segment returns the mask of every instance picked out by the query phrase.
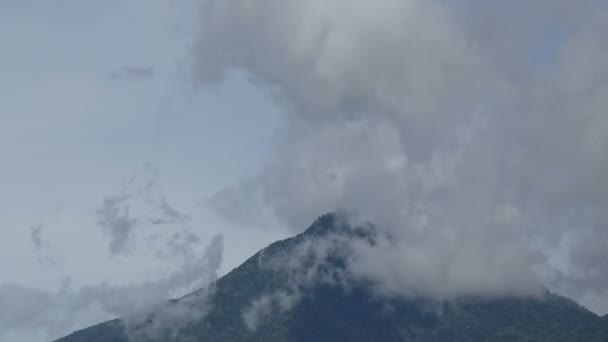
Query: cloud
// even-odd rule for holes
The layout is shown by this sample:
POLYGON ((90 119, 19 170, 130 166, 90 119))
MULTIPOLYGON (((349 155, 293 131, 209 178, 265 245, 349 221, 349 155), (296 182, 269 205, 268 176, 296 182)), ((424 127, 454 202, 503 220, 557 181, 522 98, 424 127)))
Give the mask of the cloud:
POLYGON ((266 294, 254 300, 246 310, 242 314, 243 321, 248 330, 254 331, 257 329, 258 325, 266 319, 270 319, 273 313, 283 313, 292 309, 299 301, 301 294, 297 293, 291 293, 284 291, 280 291, 270 294, 266 294))
POLYGON ((608 118, 605 114, 608 73, 608 45, 603 37, 608 15, 606 3, 592 1, 576 4, 567 1, 511 2, 496 9, 476 0, 461 2, 409 0, 351 1, 230 1, 204 0, 202 25, 194 51, 194 72, 200 82, 219 82, 233 69, 248 72, 254 84, 269 90, 285 114, 286 122, 275 158, 256 178, 218 194, 209 201, 227 213, 252 199, 251 210, 237 220, 256 220, 257 212, 271 212, 295 230, 302 230, 317 215, 337 208, 349 212, 354 221, 371 221, 391 233, 395 242, 359 252, 358 271, 376 280, 388 290, 419 291, 427 289, 444 297, 466 290, 493 294, 532 293, 542 284, 578 298, 608 295, 606 260, 608 247, 608 118))
POLYGON ((156 306, 153 314, 148 314, 150 307, 144 307, 146 310, 130 311, 136 314, 125 318, 125 326, 127 334, 132 340, 136 341, 164 336, 166 341, 173 341, 181 329, 191 323, 203 319, 209 311, 210 305, 207 299, 213 294, 213 282, 217 279, 218 271, 222 261, 223 245, 223 237, 219 235, 212 239, 201 258, 193 262, 187 262, 181 272, 175 274, 171 277, 155 291, 151 293, 150 298, 155 301, 150 303, 158 303, 158 298, 179 298, 178 300, 156 306))
POLYGON ((125 182, 118 194, 107 196, 97 210, 97 223, 110 238, 109 249, 112 256, 128 254, 131 248, 136 248, 132 244, 134 235, 142 234, 149 239, 158 239, 165 234, 170 236, 165 236, 173 253, 191 254, 192 248, 199 240, 188 225, 192 217, 175 209, 167 200, 158 181, 158 171, 151 164, 145 164, 137 173, 125 182))
POLYGON ((67 280, 59 291, 51 292, 22 287, 17 285, 0 285, 0 340, 10 340, 10 337, 19 337, 25 340, 53 340, 84 326, 117 317, 124 317, 128 334, 150 334, 178 327, 175 323, 184 324, 202 318, 206 311, 207 303, 201 295, 190 300, 186 299, 175 304, 168 304, 163 301, 179 297, 196 289, 206 289, 217 277, 217 273, 222 260, 223 240, 221 236, 216 236, 209 244, 202 255, 181 265, 181 268, 162 278, 148 281, 136 285, 118 286, 106 284, 87 286, 74 290, 67 280), (151 310, 159 311, 153 324, 143 329, 131 330, 142 316, 146 317, 151 310))
POLYGON ((34 245, 36 249, 41 249, 43 245, 41 237, 42 225, 43 224, 41 224, 34 226, 30 227, 30 233, 32 242, 34 245))
POLYGON ((44 240, 42 234, 43 224, 39 224, 34 226, 30 227, 30 237, 33 245, 36 251, 39 261, 40 262, 47 265, 56 266, 57 263, 55 259, 50 253, 50 247, 48 241, 44 240))
POLYGON ((161 193, 160 197, 160 201, 157 205, 160 212, 160 217, 152 220, 151 223, 155 225, 164 224, 182 224, 187 222, 191 220, 189 216, 178 211, 169 204, 164 196, 161 193))
POLYGON ((111 237, 109 248, 112 255, 123 253, 126 253, 127 249, 127 244, 134 228, 138 222, 130 216, 130 207, 125 202, 130 198, 126 195, 105 198, 102 205, 97 212, 98 220, 98 224, 106 229, 106 230, 111 237))
POLYGON ((117 80, 136 81, 149 79, 155 76, 156 70, 151 66, 124 66, 112 71, 109 76, 111 80, 117 80))

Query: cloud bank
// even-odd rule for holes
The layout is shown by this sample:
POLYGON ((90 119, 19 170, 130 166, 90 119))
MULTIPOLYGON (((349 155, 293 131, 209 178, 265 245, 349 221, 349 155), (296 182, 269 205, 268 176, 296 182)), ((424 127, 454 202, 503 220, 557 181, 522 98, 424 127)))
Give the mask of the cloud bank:
MULTIPOLYGON (((236 208, 246 200, 255 199, 249 219, 258 223, 257 212, 271 212, 288 225, 300 231, 321 213, 338 209, 348 212, 354 220, 372 221, 395 236, 393 245, 362 252, 358 268, 390 288, 421 292, 429 288, 446 296, 468 293, 533 293, 543 284, 581 300, 608 296, 608 214, 608 116, 604 113, 608 105, 608 44, 603 37, 608 19, 608 5, 597 1, 521 1, 489 5, 481 1, 363 0, 284 1, 203 0, 202 25, 193 53, 195 78, 204 83, 220 82, 232 71, 245 71, 255 84, 270 92, 287 118, 275 158, 258 177, 219 192, 209 203, 227 213, 233 201, 236 208)), ((584 303, 597 311, 608 311, 596 301, 584 303)))

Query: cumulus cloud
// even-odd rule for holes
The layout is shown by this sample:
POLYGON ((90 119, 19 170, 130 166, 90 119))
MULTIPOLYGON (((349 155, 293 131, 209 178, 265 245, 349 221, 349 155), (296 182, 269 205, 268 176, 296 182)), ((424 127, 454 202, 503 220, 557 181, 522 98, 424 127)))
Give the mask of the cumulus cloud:
POLYGON ((240 207, 245 199, 256 199, 252 206, 266 209, 245 211, 256 223, 256 213, 270 211, 296 230, 302 229, 318 214, 340 208, 350 213, 354 221, 371 221, 391 233, 391 243, 360 252, 356 268, 384 285, 386 290, 421 291, 428 289, 442 297, 467 291, 494 294, 532 293, 542 284, 576 297, 608 296, 608 265, 604 262, 608 245, 608 118, 605 114, 608 73, 608 45, 603 37, 608 19, 608 6, 602 2, 516 1, 495 8, 476 0, 460 2, 415 0, 345 1, 205 0, 201 29, 194 48, 195 72, 201 82, 219 82, 232 70, 247 71, 254 83, 269 90, 287 119, 275 158, 258 177, 232 189, 219 192, 211 201, 227 212, 231 202, 240 207))
POLYGON ((10 341, 12 337, 18 340, 53 340, 69 333, 78 328, 112 318, 123 317, 128 334, 135 336, 155 334, 161 331, 171 330, 189 322, 202 318, 206 311, 207 303, 204 296, 193 297, 191 301, 185 300, 173 304, 161 303, 165 300, 179 297, 196 289, 205 289, 215 280, 222 259, 223 241, 221 236, 217 236, 210 242, 202 256, 183 264, 181 268, 164 277, 135 285, 119 286, 106 284, 86 286, 78 289, 73 289, 67 280, 58 292, 45 291, 14 285, 1 285, 0 290, 0 340, 10 341), (141 317, 146 317, 151 310, 158 312, 153 323, 142 329, 133 329, 141 317))

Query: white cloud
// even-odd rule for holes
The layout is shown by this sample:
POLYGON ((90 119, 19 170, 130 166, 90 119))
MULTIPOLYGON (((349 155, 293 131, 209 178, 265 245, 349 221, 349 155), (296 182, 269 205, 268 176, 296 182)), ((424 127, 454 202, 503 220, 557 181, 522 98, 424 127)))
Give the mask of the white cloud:
POLYGON ((240 197, 259 201, 251 206, 272 212, 297 231, 321 213, 342 208, 360 219, 373 221, 394 235, 398 245, 362 253, 369 262, 358 265, 388 288, 429 289, 442 296, 461 292, 463 288, 489 294, 531 293, 541 282, 554 289, 577 283, 565 293, 580 299, 588 292, 605 296, 607 267, 597 261, 606 259, 608 216, 608 159, 603 151, 608 144, 605 95, 608 64, 605 57, 608 46, 602 36, 606 20, 605 3, 512 2, 497 9, 477 1, 464 2, 405 0, 357 1, 204 1, 202 25, 194 54, 198 79, 213 83, 233 69, 249 72, 256 84, 270 91, 288 118, 276 156, 262 173, 239 189, 218 193, 211 203, 221 203, 224 209, 240 197), (554 277, 552 258, 571 263, 575 272, 554 277), (565 234, 575 235, 577 243, 558 244, 565 234))

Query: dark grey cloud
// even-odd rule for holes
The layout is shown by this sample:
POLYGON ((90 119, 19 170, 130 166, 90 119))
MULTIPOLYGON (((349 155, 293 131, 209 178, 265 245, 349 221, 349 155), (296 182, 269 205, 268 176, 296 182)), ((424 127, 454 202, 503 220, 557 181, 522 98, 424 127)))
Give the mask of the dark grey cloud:
MULTIPOLYGON (((608 296, 607 267, 608 228, 608 117, 605 113, 608 84, 608 45, 603 37, 608 20, 608 5, 602 2, 518 1, 489 6, 481 1, 433 1, 411 0, 351 1, 226 1, 204 0, 202 25, 194 52, 196 76, 202 82, 219 82, 232 70, 245 70, 256 85, 268 89, 285 112, 286 122, 275 158, 257 178, 216 194, 209 202, 223 213, 232 213, 252 199, 251 208, 235 216, 240 221, 259 221, 257 213, 271 212, 297 231, 307 226, 319 213, 342 208, 355 220, 370 220, 392 232, 398 244, 362 251, 358 271, 381 282, 385 291, 425 291, 446 296, 468 293, 532 293, 541 285, 559 289, 581 300, 608 296)), ((584 302, 598 312, 608 308, 584 302)))

